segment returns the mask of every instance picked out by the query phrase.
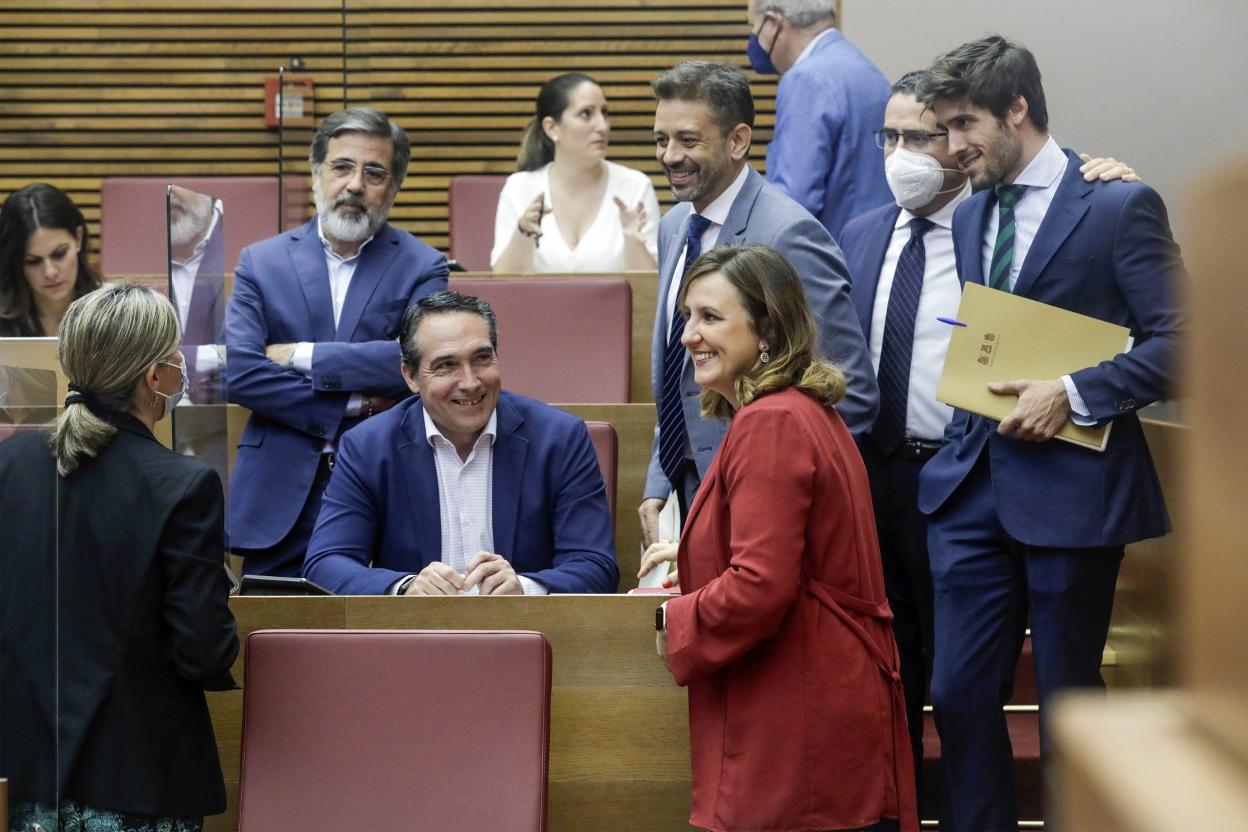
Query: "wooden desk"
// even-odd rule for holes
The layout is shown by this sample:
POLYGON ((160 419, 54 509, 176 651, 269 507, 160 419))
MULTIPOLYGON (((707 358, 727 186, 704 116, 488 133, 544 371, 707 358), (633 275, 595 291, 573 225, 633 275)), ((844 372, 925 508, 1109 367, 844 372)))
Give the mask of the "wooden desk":
MULTIPOLYGON (((686 691, 676 686, 654 652, 653 610, 662 600, 653 596, 552 596, 537 598, 515 597, 418 598, 360 597, 326 597, 308 598, 244 597, 230 600, 242 640, 253 630, 276 628, 343 629, 524 629, 542 631, 550 641, 553 656, 549 783, 549 831, 553 832, 593 830, 687 830, 690 798, 686 691)), ((230 803, 226 814, 207 819, 207 831, 236 830, 239 786, 242 690, 208 695, 230 803)), ((245 687, 242 654, 234 667, 235 678, 245 687)))

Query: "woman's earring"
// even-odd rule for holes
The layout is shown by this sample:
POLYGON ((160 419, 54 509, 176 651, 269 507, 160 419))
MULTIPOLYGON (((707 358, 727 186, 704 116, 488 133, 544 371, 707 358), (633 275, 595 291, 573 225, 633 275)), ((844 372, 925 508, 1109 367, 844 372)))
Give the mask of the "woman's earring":
POLYGON ((768 346, 764 343, 760 345, 760 359, 761 363, 766 364, 771 360, 768 349, 768 346))

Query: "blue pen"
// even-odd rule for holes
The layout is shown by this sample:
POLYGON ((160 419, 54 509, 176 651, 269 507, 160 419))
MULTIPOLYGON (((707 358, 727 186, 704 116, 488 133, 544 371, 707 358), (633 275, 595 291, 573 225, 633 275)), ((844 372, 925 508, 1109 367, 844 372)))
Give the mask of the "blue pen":
POLYGON ((965 327, 968 325, 964 323, 951 318, 943 317, 937 317, 936 319, 940 322, 953 326, 965 327))

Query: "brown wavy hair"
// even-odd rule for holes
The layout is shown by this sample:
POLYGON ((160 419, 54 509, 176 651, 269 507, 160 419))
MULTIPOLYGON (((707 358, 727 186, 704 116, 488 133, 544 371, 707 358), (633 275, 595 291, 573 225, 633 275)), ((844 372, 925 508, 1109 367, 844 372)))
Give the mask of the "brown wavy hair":
MULTIPOLYGON (((717 246, 699 257, 690 268, 680 293, 679 305, 684 310, 688 289, 696 280, 718 272, 736 289, 755 333, 768 344, 771 358, 768 363, 759 362, 734 380, 736 397, 742 408, 760 396, 786 389, 792 386, 809 393, 825 405, 834 405, 845 394, 845 378, 841 370, 818 354, 816 323, 808 305, 803 286, 792 266, 783 255, 768 246, 753 244, 717 246)), ((701 393, 701 410, 705 418, 730 419, 736 410, 720 393, 707 389, 701 393)))

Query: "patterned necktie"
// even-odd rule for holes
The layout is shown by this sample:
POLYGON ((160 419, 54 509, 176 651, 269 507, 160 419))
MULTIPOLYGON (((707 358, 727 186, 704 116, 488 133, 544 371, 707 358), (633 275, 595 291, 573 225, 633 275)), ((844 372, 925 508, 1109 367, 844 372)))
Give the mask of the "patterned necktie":
MULTIPOLYGON (((681 343, 684 321, 676 304, 669 311, 669 334, 664 355, 662 388, 658 405, 659 413, 659 458, 662 469, 674 487, 679 487, 678 477, 681 469, 688 440, 680 388, 680 381, 686 359, 686 351, 681 343)), ((690 213, 683 268, 680 277, 681 285, 691 265, 701 255, 701 238, 711 221, 699 214, 690 213)))
POLYGON ((1006 185, 997 187, 998 211, 999 217, 997 238, 994 243, 988 282, 990 288, 1010 292, 1009 282, 1013 257, 1016 225, 1014 208, 1026 189, 1026 185, 1006 185))
POLYGON ((872 437, 883 454, 891 453, 905 438, 907 404, 915 325, 926 263, 924 236, 935 224, 923 217, 910 220, 910 237, 900 254, 888 300, 878 374, 880 397, 879 414, 872 430, 872 437))

